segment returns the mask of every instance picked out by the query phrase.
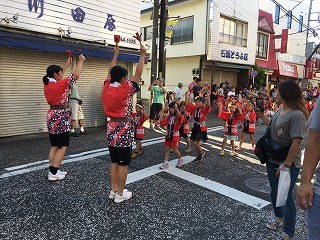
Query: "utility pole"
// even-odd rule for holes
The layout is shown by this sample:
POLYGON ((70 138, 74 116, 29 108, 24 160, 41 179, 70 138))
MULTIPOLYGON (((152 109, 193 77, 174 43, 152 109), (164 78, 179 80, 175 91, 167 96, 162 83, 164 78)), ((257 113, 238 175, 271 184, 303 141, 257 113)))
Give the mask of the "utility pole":
POLYGON ((159 47, 159 65, 158 70, 159 72, 158 77, 160 78, 164 78, 165 80, 166 59, 165 48, 165 38, 166 28, 166 24, 168 17, 168 0, 161 0, 161 5, 160 24, 160 28, 159 47))
POLYGON ((152 36, 152 45, 151 64, 151 76, 150 83, 152 83, 157 77, 157 44, 158 30, 159 12, 159 0, 154 0, 153 11, 152 15, 153 19, 152 36))

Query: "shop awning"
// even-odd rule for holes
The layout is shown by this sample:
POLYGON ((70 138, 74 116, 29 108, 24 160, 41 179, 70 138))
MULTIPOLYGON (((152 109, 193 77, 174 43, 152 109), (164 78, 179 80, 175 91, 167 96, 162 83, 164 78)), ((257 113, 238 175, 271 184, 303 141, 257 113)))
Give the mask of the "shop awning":
POLYGON ((234 64, 224 63, 218 62, 214 65, 217 67, 229 68, 238 69, 250 69, 250 66, 246 65, 242 65, 234 64))
MULTIPOLYGON (((5 46, 9 47, 18 48, 51 52, 66 53, 66 50, 70 50, 75 53, 79 48, 85 56, 97 57, 101 58, 112 59, 113 55, 113 47, 107 47, 103 45, 99 46, 96 44, 90 44, 78 43, 74 41, 69 40, 59 40, 51 39, 43 37, 27 35, 23 34, 4 31, 0 31, 0 46, 5 46)), ((139 62, 139 52, 136 50, 125 50, 121 49, 118 59, 119 61, 134 62, 139 62)))

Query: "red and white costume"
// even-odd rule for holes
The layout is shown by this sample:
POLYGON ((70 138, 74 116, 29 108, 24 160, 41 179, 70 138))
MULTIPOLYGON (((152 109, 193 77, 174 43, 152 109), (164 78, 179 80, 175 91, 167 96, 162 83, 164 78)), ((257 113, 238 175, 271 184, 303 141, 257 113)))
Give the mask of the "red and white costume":
POLYGON ((240 119, 241 121, 241 115, 237 114, 232 114, 229 112, 222 111, 219 115, 218 117, 219 117, 224 120, 225 120, 224 135, 225 136, 227 136, 227 139, 230 140, 237 140, 238 138, 237 123, 240 119))
POLYGON ((135 129, 135 139, 140 140, 142 140, 144 137, 144 130, 143 123, 148 119, 148 115, 145 113, 134 113, 133 112, 132 117, 134 121, 135 129))
MULTIPOLYGON (((51 105, 63 105, 68 106, 68 94, 70 87, 75 81, 74 75, 72 73, 69 77, 58 81, 50 77, 47 85, 44 85, 44 94, 48 104, 51 105)), ((57 110, 50 109, 47 113, 46 121, 49 133, 52 134, 59 134, 69 132, 71 127, 71 122, 70 113, 68 109, 55 109, 57 110)))
POLYGON ((179 130, 184 120, 184 116, 183 115, 177 116, 179 115, 173 115, 169 114, 167 117, 162 120, 161 125, 167 127, 167 131, 165 137, 165 146, 168 146, 173 148, 177 148, 180 140, 180 137, 179 130))
MULTIPOLYGON (((127 79, 125 81, 122 85, 118 82, 110 83, 111 79, 105 79, 104 86, 102 96, 102 101, 105 113, 107 117, 111 118, 118 118, 122 119, 131 118, 133 110, 133 101, 132 97, 135 93, 139 91, 139 87, 137 83, 127 79)), ((122 148, 131 146, 134 139, 134 125, 132 121, 121 121, 113 122, 112 120, 108 122, 107 131, 107 136, 108 146, 122 148)))
POLYGON ((243 131, 247 133, 254 133, 255 131, 255 122, 257 117, 255 111, 253 111, 249 112, 243 113, 243 131))

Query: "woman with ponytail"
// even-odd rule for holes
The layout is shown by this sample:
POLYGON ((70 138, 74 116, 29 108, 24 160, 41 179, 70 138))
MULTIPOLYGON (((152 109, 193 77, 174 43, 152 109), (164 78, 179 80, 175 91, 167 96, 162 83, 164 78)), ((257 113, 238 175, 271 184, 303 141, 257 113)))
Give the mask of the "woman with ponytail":
MULTIPOLYGON (((274 230, 278 230, 283 226, 282 232, 278 239, 281 240, 288 240, 293 239, 295 230, 296 216, 296 206, 293 197, 293 192, 301 167, 301 143, 306 131, 306 122, 309 117, 309 113, 305 106, 304 100, 301 89, 297 83, 290 80, 279 83, 278 91, 276 98, 276 103, 282 106, 276 112, 272 118, 270 129, 270 136, 272 140, 279 142, 280 145, 290 147, 287 157, 281 161, 269 158, 266 164, 268 177, 271 189, 271 199, 275 216, 274 221, 267 223, 267 228, 274 230), (286 171, 290 172, 291 182, 285 205, 280 207, 276 207, 277 191, 278 193, 279 176, 281 171, 286 171)), ((266 125, 270 125, 270 119, 261 112, 257 112, 258 117, 260 117, 266 125)))
POLYGON ((81 54, 79 57, 79 61, 74 71, 66 78, 63 77, 65 71, 72 62, 70 57, 63 69, 57 65, 50 65, 47 69, 47 74, 43 77, 44 89, 44 94, 48 104, 51 106, 47 113, 46 121, 48 129, 51 146, 49 154, 49 166, 48 181, 55 181, 64 179, 67 173, 59 170, 62 160, 69 145, 71 120, 69 110, 67 109, 68 101, 68 93, 71 86, 79 77, 85 57, 81 54))

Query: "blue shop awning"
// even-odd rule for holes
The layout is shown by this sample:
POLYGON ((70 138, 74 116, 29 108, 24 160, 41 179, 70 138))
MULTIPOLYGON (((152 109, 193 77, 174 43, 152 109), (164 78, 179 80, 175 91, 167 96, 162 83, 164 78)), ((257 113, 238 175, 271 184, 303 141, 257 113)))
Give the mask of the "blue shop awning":
MULTIPOLYGON (((86 56, 96 57, 101 58, 112 59, 113 55, 113 47, 99 46, 81 43, 71 42, 73 41, 59 40, 51 39, 43 37, 27 35, 23 34, 4 31, 0 31, 0 46, 4 46, 16 48, 20 48, 34 50, 44 51, 49 52, 66 53, 66 50, 70 50, 75 53, 80 49, 82 53, 86 56)), ((139 51, 135 50, 127 50, 121 49, 118 58, 119 61, 134 62, 139 62, 139 51)))
POLYGON ((216 65, 216 67, 230 68, 239 69, 250 69, 250 66, 246 65, 240 65, 236 64, 226 63, 217 62, 216 65))

